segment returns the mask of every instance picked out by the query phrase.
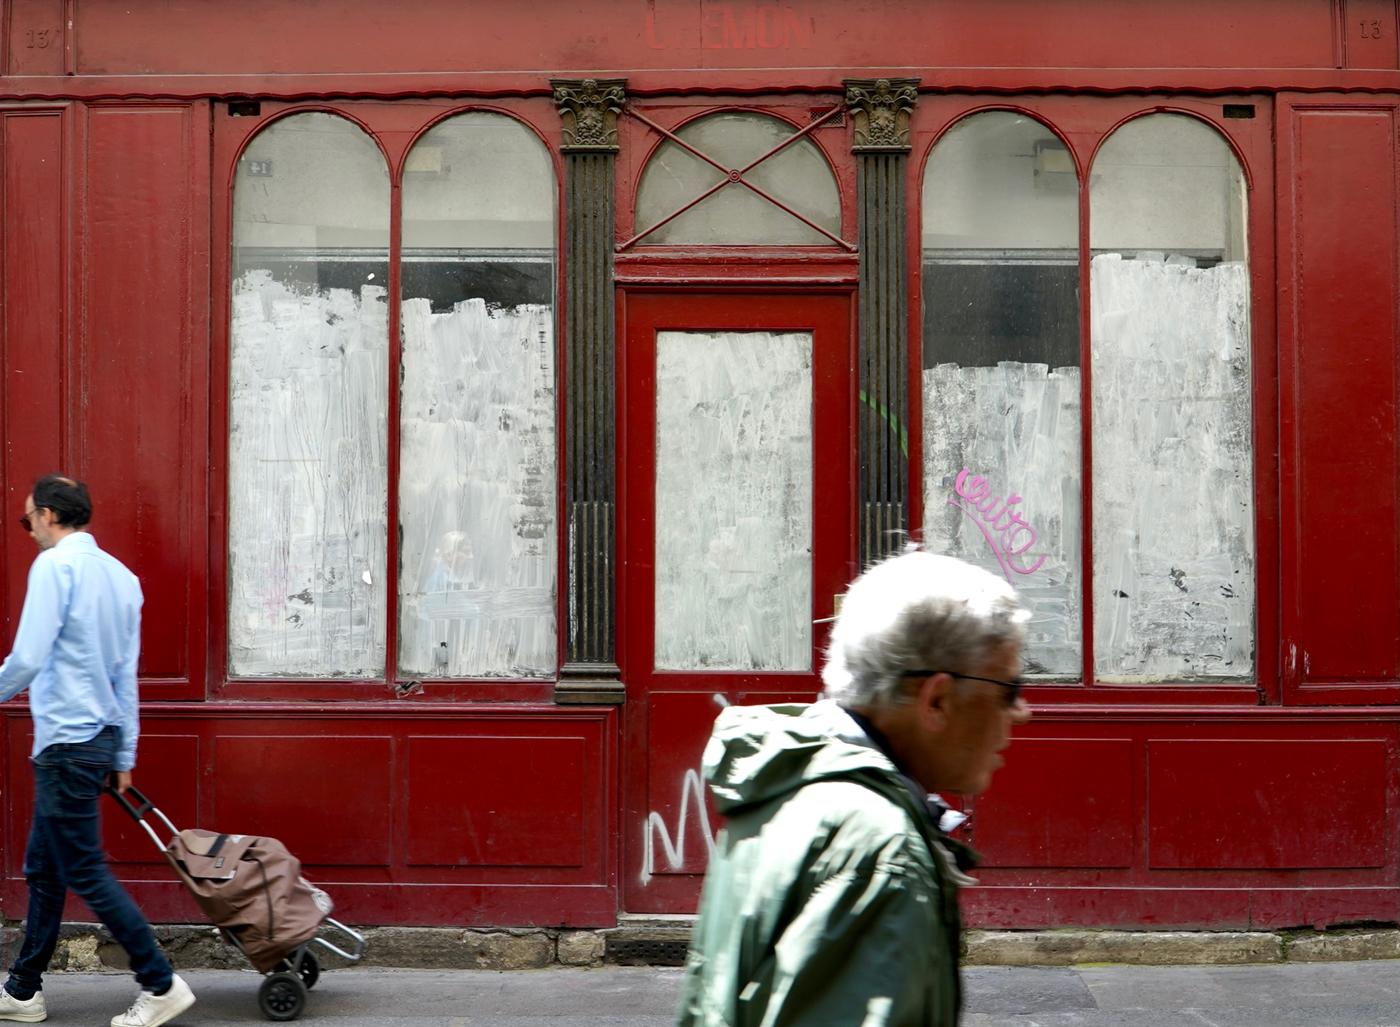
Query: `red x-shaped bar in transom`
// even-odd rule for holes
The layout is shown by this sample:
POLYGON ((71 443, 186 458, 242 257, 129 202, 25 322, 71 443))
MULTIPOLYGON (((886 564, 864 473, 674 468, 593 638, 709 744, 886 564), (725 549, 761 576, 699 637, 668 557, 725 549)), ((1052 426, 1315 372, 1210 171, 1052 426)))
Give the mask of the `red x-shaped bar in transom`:
POLYGON ((834 242, 849 252, 856 252, 856 247, 800 213, 745 177, 752 169, 810 133, 842 112, 842 106, 837 105, 741 168, 728 168, 667 129, 629 107, 625 109, 627 113, 691 154, 720 171, 724 177, 718 182, 665 217, 621 244, 618 249, 627 249, 700 203, 724 187, 736 183, 745 187, 834 242))

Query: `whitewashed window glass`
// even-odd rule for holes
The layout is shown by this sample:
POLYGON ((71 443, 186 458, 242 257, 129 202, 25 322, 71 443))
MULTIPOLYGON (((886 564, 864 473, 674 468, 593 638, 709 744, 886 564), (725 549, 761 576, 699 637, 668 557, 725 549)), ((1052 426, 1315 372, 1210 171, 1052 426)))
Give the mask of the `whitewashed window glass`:
POLYGON ((551 162, 543 143, 521 124, 503 115, 475 111, 452 117, 429 130, 408 153, 403 179, 402 356, 399 493, 401 545, 398 667, 404 677, 550 677, 556 669, 556 495, 553 270, 556 188, 551 162))
POLYGON ((306 112, 273 122, 251 141, 238 163, 234 190, 230 354, 228 666, 233 677, 380 677, 385 670, 388 333, 386 291, 389 227, 389 181, 384 158, 370 138, 346 118, 306 112))
POLYGON ((1078 301, 1078 181, 1071 155, 1053 132, 1035 120, 1013 112, 987 112, 968 117, 951 128, 936 144, 925 170, 922 208, 924 545, 932 551, 960 557, 1001 576, 1017 588, 1032 612, 1024 658, 1027 675, 1047 679, 1078 679, 1082 672, 1081 376, 1078 301))
POLYGON ((808 332, 657 332, 655 531, 655 668, 669 670, 810 670, 812 659, 812 600, 811 545, 813 520, 812 337, 808 332))
MULTIPOLYGON (((831 245, 831 240, 769 200, 737 182, 730 182, 695 206, 645 237, 644 244, 777 245, 831 245)), ((833 234, 840 233, 840 206, 838 186, 830 166, 816 144, 805 138, 790 144, 746 173, 743 177, 833 234)), ((649 158, 640 183, 636 207, 637 232, 650 228, 725 178, 724 172, 668 139, 649 158)), ((735 110, 703 116, 677 129, 675 135, 727 168, 741 170, 800 130, 773 116, 735 110)))
POLYGON ((1250 679, 1254 673, 1255 575, 1249 285, 1246 248, 1247 196, 1243 171, 1226 142, 1212 127, 1184 115, 1156 114, 1129 121, 1105 142, 1094 161, 1090 188, 1092 257, 1090 287, 1092 358, 1094 663, 1098 679, 1110 682, 1203 682, 1250 679))

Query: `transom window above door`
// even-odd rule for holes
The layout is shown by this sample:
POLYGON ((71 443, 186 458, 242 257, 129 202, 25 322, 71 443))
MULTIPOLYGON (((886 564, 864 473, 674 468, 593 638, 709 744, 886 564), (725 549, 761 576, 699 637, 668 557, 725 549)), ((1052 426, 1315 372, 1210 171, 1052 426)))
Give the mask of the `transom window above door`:
POLYGON ((648 159, 641 178, 636 204, 637 232, 618 247, 625 250, 636 244, 748 245, 836 245, 850 252, 856 248, 841 238, 841 207, 838 183, 824 154, 808 135, 841 112, 839 107, 819 116, 803 129, 772 115, 739 110, 710 113, 692 120, 672 131, 631 109, 628 113, 665 138, 648 159))

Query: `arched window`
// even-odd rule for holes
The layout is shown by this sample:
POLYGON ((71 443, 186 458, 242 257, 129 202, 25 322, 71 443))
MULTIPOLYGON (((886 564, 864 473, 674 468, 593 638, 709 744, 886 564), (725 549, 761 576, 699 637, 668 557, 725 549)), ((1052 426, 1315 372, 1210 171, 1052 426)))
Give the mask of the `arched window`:
POLYGON ((784 209, 784 205, 835 237, 840 233, 840 198, 835 176, 818 146, 806 137, 789 142, 799 130, 773 116, 745 111, 726 111, 699 117, 676 130, 675 135, 704 158, 669 139, 661 144, 648 161, 641 178, 636 205, 636 228, 647 244, 746 245, 829 245, 833 239, 784 209), (729 176, 730 171, 742 171, 742 181, 729 176), (702 195, 705 199, 676 214, 702 195))
POLYGON ((556 668, 556 545, 553 266, 556 188, 546 147, 528 129, 505 115, 477 112, 456 115, 429 130, 408 153, 403 177, 402 340, 399 495, 400 539, 399 671, 406 677, 548 677, 556 668))
POLYGON ((275 678, 545 678, 557 670, 557 585, 554 315, 555 177, 546 146, 522 124, 500 113, 472 112, 452 116, 428 130, 406 154, 401 181, 400 364, 392 366, 388 317, 390 182, 385 160, 372 139, 346 117, 311 111, 274 120, 251 140, 238 164, 234 189, 229 490, 229 664, 232 677, 275 678), (389 418, 398 389, 398 471, 390 478, 389 418), (387 588, 398 588, 397 625, 389 623, 387 588))
POLYGON ((1209 125, 1181 114, 1151 114, 1124 124, 1103 144, 1094 161, 1090 186, 1093 481, 1094 647, 1096 676, 1105 682, 1250 680, 1254 672, 1255 578, 1249 275, 1246 259, 1247 192, 1242 169, 1224 138, 1209 125))
POLYGON ((372 677, 385 669, 387 446, 386 404, 389 178, 383 157, 371 139, 347 119, 323 113, 301 113, 273 122, 250 142, 237 165, 233 205, 229 476, 229 673, 245 677, 372 677))
POLYGON ((1044 678, 1078 679, 1082 668, 1081 555, 1081 388, 1078 301, 1078 182, 1072 158, 1058 137, 1040 122, 1015 112, 993 111, 971 115, 953 126, 937 143, 925 168, 922 206, 924 543, 929 549, 973 561, 1013 583, 1034 613, 1024 654, 1027 673, 1044 678))

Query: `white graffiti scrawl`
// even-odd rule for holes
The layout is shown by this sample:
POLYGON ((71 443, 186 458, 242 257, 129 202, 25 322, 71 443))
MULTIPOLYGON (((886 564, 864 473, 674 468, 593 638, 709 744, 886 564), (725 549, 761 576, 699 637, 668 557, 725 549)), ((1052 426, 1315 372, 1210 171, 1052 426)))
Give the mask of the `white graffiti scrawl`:
MULTIPOLYGON (((682 776, 680 802, 675 831, 671 830, 662 814, 654 810, 650 811, 643 826, 643 855, 640 879, 643 886, 648 885, 657 869, 656 848, 659 841, 668 869, 678 870, 685 864, 688 829, 697 830, 704 844, 707 862, 714 852, 715 838, 706 807, 704 785, 701 773, 696 769, 687 769, 682 776)), ((730 701, 723 695, 716 692, 712 699, 720 707, 727 707, 730 701)))
POLYGON ((649 884, 656 868, 655 847, 659 840, 667 864, 671 870, 678 870, 685 862, 687 827, 693 819, 705 844, 707 858, 713 854, 715 841, 706 811, 703 781, 698 771, 689 768, 684 772, 679 815, 674 836, 661 814, 655 811, 650 812, 644 827, 643 858, 641 881, 643 885, 649 884))

